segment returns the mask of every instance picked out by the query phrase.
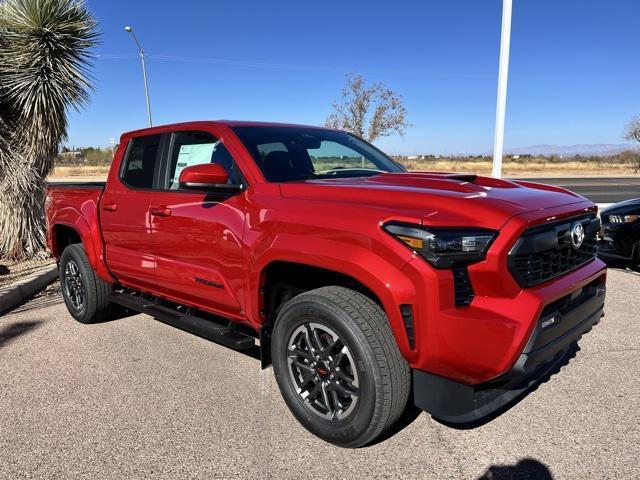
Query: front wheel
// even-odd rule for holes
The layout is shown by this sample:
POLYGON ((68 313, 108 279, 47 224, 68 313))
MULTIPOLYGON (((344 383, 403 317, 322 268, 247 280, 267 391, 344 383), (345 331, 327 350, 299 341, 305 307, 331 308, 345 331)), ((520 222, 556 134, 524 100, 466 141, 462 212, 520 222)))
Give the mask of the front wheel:
POLYGON ((272 345, 273 367, 280 390, 288 407, 301 424, 318 437, 342 447, 358 447, 371 442, 393 424, 403 412, 409 396, 410 376, 408 364, 398 350, 386 316, 380 306, 364 295, 346 288, 331 286, 305 292, 286 303, 279 313, 273 330, 272 345))
POLYGON ((73 317, 78 321, 86 324, 98 322, 107 319, 111 312, 111 303, 110 299, 111 285, 97 276, 90 265, 82 244, 72 244, 65 248, 61 256, 59 264, 59 275, 63 297, 68 310, 73 317))

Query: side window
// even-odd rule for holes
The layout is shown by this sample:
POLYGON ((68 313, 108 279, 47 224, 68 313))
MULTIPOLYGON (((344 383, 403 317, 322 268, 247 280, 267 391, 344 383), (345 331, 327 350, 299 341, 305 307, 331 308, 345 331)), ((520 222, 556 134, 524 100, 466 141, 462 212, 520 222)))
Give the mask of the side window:
POLYGON ((155 170, 161 138, 161 135, 150 135, 132 139, 128 152, 121 178, 128 186, 135 188, 152 188, 155 170))
POLYGON ((185 167, 207 163, 216 163, 222 165, 226 170, 229 175, 229 179, 228 184, 241 183, 234 160, 220 139, 207 132, 195 131, 185 131, 174 133, 171 151, 169 157, 168 179, 166 188, 173 190, 179 189, 179 180, 180 174, 185 167))

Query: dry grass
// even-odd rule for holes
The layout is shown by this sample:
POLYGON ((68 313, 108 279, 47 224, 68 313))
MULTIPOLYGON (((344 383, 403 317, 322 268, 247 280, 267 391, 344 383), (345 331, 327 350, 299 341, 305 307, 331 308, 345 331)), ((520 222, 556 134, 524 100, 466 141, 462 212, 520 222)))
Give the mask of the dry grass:
MULTIPOLYGON (((590 175, 629 175, 635 172, 629 163, 605 161, 572 160, 566 161, 557 161, 541 158, 535 158, 530 160, 508 161, 503 162, 503 175, 508 176, 539 176, 543 175, 552 176, 590 175)), ((409 160, 405 158, 398 158, 399 161, 412 171, 426 171, 459 172, 479 174, 490 174, 492 166, 490 159, 439 159, 409 160)), ((55 179, 74 177, 82 177, 84 181, 89 177, 94 180, 105 180, 110 166, 57 166, 48 178, 55 179)))
MULTIPOLYGON (((503 162, 503 174, 508 176, 546 175, 550 176, 591 175, 627 175, 632 174, 633 170, 630 165, 623 163, 595 162, 582 161, 556 162, 547 161, 513 162, 503 162)), ((460 172, 479 174, 490 174, 492 167, 491 161, 459 161, 433 159, 435 160, 408 160, 401 162, 410 170, 460 172)))
POLYGON ((0 273, 0 288, 23 279, 32 274, 44 266, 49 265, 54 263, 53 258, 47 258, 45 259, 35 259, 20 261, 15 261, 7 259, 0 259, 0 265, 8 268, 9 273, 2 275, 0 273))
POLYGON ((101 176, 106 177, 110 167, 108 164, 103 166, 63 166, 55 167, 49 177, 58 177, 81 176, 101 176))

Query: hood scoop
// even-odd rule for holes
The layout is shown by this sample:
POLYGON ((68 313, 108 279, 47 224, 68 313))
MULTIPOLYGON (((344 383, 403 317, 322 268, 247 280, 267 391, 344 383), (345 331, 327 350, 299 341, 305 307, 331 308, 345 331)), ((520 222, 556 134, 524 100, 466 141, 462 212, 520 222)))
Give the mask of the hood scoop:
POLYGON ((454 174, 456 173, 450 174, 432 174, 428 173, 426 174, 422 174, 423 177, 427 177, 443 179, 452 180, 463 182, 473 183, 477 179, 477 175, 473 174, 454 174))
MULTIPOLYGON (((391 173, 384 173, 380 175, 380 177, 410 179, 425 179, 446 180, 450 180, 473 183, 479 177, 475 174, 459 173, 429 172, 431 171, 413 171, 415 172, 391 173)), ((372 177, 374 180, 376 177, 372 177)))
POLYGON ((451 173, 447 174, 426 172, 410 172, 406 173, 384 173, 362 180, 363 185, 374 185, 386 188, 398 188, 426 190, 457 192, 463 194, 484 191, 484 186, 476 175, 472 174, 465 174, 451 173))

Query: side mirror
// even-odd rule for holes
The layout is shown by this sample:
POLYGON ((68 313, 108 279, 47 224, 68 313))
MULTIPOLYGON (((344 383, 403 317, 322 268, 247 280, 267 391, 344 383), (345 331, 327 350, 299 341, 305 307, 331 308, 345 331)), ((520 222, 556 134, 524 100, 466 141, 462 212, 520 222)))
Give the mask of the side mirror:
POLYGON ((190 166, 183 169, 180 174, 179 179, 179 188, 184 189, 209 190, 222 187, 230 187, 227 183, 229 177, 227 171, 219 164, 215 164, 209 163, 190 166))

